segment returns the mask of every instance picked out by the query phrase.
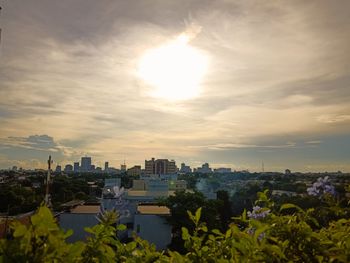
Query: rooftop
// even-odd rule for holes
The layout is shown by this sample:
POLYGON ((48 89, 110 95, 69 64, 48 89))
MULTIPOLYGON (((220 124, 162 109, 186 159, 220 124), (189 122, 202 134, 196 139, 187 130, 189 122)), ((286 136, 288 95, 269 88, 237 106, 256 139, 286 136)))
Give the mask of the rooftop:
POLYGON ((76 207, 71 210, 71 213, 75 213, 88 214, 96 214, 100 212, 100 206, 98 205, 81 205, 76 207))
POLYGON ((163 215, 170 215, 170 210, 166 206, 148 205, 139 205, 137 208, 138 213, 142 214, 163 215))

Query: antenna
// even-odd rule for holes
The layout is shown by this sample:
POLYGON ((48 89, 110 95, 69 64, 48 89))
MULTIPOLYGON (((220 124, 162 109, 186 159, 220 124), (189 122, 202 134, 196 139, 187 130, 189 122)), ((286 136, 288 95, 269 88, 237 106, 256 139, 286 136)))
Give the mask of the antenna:
POLYGON ((262 173, 264 173, 264 161, 262 161, 262 173))
POLYGON ((50 207, 51 205, 49 190, 49 185, 51 178, 51 165, 53 162, 51 158, 51 155, 49 155, 48 164, 48 169, 47 174, 46 185, 45 202, 46 206, 50 207))
MULTIPOLYGON (((0 45, 1 43, 1 37, 2 29, 0 27, 0 45)), ((0 5, 0 16, 1 14, 2 7, 0 5)))

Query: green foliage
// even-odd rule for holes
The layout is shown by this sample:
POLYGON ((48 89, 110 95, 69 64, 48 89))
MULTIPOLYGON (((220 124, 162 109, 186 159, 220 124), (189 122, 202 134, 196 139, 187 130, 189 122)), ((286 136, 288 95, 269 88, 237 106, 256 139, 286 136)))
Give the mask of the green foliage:
POLYGON ((3 262, 60 262, 64 260, 67 262, 75 262, 82 250, 83 245, 82 243, 68 244, 64 240, 71 235, 72 231, 64 232, 58 227, 50 211, 47 207, 43 206, 39 208, 37 213, 31 217, 31 224, 27 227, 24 225, 17 222, 12 224, 11 227, 13 231, 12 239, 8 240, 1 240, 0 247, 0 252, 3 262))
POLYGON ((101 216, 99 225, 85 229, 90 235, 85 242, 77 242, 69 245, 65 240, 71 233, 60 230, 48 208, 40 207, 35 215, 31 216, 31 223, 28 227, 18 223, 12 224, 12 239, 0 241, 0 262, 141 262, 263 262, 350 262, 350 221, 346 213, 336 200, 328 200, 330 209, 324 210, 331 213, 335 211, 339 217, 322 227, 314 217, 315 209, 305 210, 294 204, 284 204, 278 207, 269 199, 267 191, 258 193, 258 200, 254 203, 260 207, 262 211, 271 211, 263 217, 250 218, 246 211, 239 217, 235 218, 226 230, 211 229, 201 220, 204 209, 188 210, 187 215, 190 227, 181 227, 181 238, 184 243, 185 252, 181 253, 174 251, 157 251, 155 246, 135 236, 133 241, 125 244, 117 240, 117 231, 124 231, 126 226, 120 225, 116 226, 117 216, 116 212, 108 212, 101 216))
POLYGON ((207 200, 202 193, 198 192, 191 193, 183 191, 177 191, 174 196, 169 197, 160 204, 162 204, 167 206, 170 210, 171 216, 167 219, 169 224, 172 226, 173 232, 172 242, 170 246, 171 249, 184 253, 185 251, 183 244, 184 243, 181 237, 181 230, 184 226, 191 231, 195 230, 192 221, 192 219, 188 217, 188 212, 195 213, 196 210, 201 207, 202 211, 201 215, 204 222, 206 222, 208 228, 212 229, 216 228, 220 228, 220 221, 218 220, 218 216, 220 213, 219 209, 222 207, 222 202, 215 200, 207 200))

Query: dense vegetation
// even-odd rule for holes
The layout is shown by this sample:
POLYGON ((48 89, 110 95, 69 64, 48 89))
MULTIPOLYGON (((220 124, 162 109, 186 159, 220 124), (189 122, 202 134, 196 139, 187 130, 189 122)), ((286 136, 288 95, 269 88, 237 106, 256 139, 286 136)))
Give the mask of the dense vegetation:
MULTIPOLYGON (((39 173, 29 174, 23 177, 26 179, 19 180, 14 177, 15 174, 7 173, 6 176, 13 177, 5 184, 0 184, 0 213, 7 213, 10 215, 15 215, 32 211, 36 209, 44 199, 46 174, 37 172, 39 173)), ((105 178, 111 178, 111 175, 103 174, 86 174, 77 174, 68 176, 64 175, 55 175, 52 179, 50 186, 51 201, 55 210, 60 210, 60 205, 74 199, 84 200, 93 199, 97 196, 100 198, 105 178), (92 190, 89 186, 88 182, 92 182, 96 184, 97 187, 92 190)), ((130 184, 130 177, 126 177, 121 179, 123 184, 130 184)))
POLYGON ((0 241, 0 262, 127 262, 291 262, 350 262, 350 237, 349 200, 340 199, 327 190, 327 186, 319 184, 312 189, 322 205, 316 208, 303 209, 293 204, 276 205, 273 201, 269 199, 267 191, 258 193, 258 198, 250 211, 244 211, 241 216, 232 218, 232 222, 223 232, 219 229, 210 229, 201 219, 202 214, 206 218, 204 210, 207 204, 193 212, 186 212, 189 219, 187 227, 181 226, 181 237, 184 243, 184 252, 180 253, 172 250, 162 251, 156 251, 154 246, 139 238, 135 237, 134 241, 125 244, 120 242, 116 237, 116 232, 125 228, 121 225, 115 226, 116 214, 111 212, 101 215, 100 223, 94 227, 85 229, 91 236, 84 242, 77 242, 69 245, 65 240, 72 233, 62 231, 57 225, 49 209, 40 206, 36 214, 31 217, 31 226, 25 226, 15 222, 12 226, 13 231, 11 239, 0 241), (323 222, 318 222, 321 217, 323 222))

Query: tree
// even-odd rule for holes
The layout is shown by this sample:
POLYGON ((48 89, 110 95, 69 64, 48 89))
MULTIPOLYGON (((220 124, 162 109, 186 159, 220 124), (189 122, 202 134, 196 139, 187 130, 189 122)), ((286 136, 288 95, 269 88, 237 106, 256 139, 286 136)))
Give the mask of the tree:
POLYGON ((174 196, 169 197, 162 203, 170 209, 171 216, 168 219, 169 224, 173 226, 173 238, 170 247, 175 250, 179 251, 183 251, 184 248, 181 236, 181 228, 185 227, 188 229, 192 230, 194 226, 193 226, 192 222, 188 217, 188 211, 194 213, 198 208, 202 207, 202 217, 207 223, 208 227, 212 229, 220 227, 219 213, 218 209, 221 203, 216 200, 207 200, 202 193, 198 192, 190 193, 183 191, 177 191, 174 196))
POLYGON ((227 229, 228 226, 231 220, 232 214, 232 202, 230 201, 230 197, 227 191, 221 190, 217 192, 217 199, 222 202, 218 208, 218 210, 220 218, 221 225, 220 229, 223 229, 221 230, 227 229))

